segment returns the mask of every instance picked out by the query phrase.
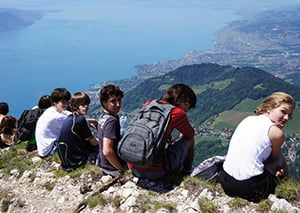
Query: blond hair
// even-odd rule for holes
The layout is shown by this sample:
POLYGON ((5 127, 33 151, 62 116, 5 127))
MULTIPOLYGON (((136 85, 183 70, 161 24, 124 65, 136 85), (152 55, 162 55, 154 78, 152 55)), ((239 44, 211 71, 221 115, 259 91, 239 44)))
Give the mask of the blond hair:
POLYGON ((286 93, 282 92, 275 92, 266 98, 261 105, 256 108, 254 112, 255 112, 256 115, 259 115, 265 113, 269 110, 279 107, 282 103, 285 103, 292 106, 294 109, 295 107, 295 102, 294 98, 290 95, 286 93))

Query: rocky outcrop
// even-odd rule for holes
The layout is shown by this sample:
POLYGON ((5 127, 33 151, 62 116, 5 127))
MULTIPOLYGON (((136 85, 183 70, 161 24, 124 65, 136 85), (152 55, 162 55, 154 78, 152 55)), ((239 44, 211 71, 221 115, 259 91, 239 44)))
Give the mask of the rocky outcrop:
POLYGON ((45 213, 62 212, 127 212, 185 212, 189 213, 200 212, 272 212, 300 212, 300 202, 290 203, 283 199, 276 198, 276 195, 270 195, 268 200, 263 205, 249 202, 241 199, 233 198, 226 196, 218 184, 210 184, 203 181, 198 181, 190 177, 185 179, 178 185, 171 183, 156 183, 145 180, 140 180, 132 176, 129 172, 116 179, 102 174, 100 168, 93 166, 88 167, 69 173, 64 173, 57 162, 39 158, 36 155, 31 157, 31 163, 35 165, 34 169, 24 171, 19 177, 20 170, 15 169, 11 170, 9 175, 5 174, 4 170, 0 170, 0 195, 2 212, 7 212, 22 213, 26 212, 37 213, 41 212, 45 213))

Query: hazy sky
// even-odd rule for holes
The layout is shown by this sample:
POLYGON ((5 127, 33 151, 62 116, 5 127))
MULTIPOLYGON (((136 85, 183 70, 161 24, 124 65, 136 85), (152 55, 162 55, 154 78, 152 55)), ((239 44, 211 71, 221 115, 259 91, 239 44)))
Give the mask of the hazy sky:
MULTIPOLYGON (((278 7, 288 6, 295 5, 299 5, 299 0, 236 0, 209 0, 211 1, 203 0, 184 0, 186 1, 178 0, 149 0, 145 1, 139 0, 131 0, 130 3, 134 2, 138 5, 148 5, 163 7, 163 6, 170 7, 194 7, 197 5, 205 7, 212 6, 216 8, 225 8, 237 10, 238 9, 246 9, 255 10, 268 9, 278 7)), ((82 5, 83 1, 81 0, 63 0, 65 1, 57 0, 1 0, 0 7, 11 7, 44 8, 54 8, 58 6, 75 7, 79 5, 82 5)), ((85 0, 84 3, 91 6, 102 2, 105 4, 110 3, 115 6, 117 5, 122 6, 126 6, 126 0, 85 0)))

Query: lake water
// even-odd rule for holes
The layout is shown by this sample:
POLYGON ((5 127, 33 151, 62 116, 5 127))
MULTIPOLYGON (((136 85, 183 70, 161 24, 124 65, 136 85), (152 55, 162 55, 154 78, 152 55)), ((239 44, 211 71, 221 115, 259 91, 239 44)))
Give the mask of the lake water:
POLYGON ((231 21, 240 18, 231 6, 220 1, 203 3, 207 1, 173 1, 169 0, 155 1, 141 1, 120 0, 116 1, 90 0, 85 1, 67 0, 47 0, 43 1, 37 0, 26 0, 20 1, 8 0, 0 3, 0 8, 6 8, 31 9, 45 12, 43 18, 27 28, 18 31, 0 32, 0 62, 1 68, 0 101, 6 101, 10 106, 10 114, 17 116, 26 108, 30 108, 35 105, 41 95, 50 94, 53 88, 60 87, 65 87, 72 93, 77 91, 88 90, 90 86, 101 82, 127 78, 136 74, 135 65, 152 63, 158 61, 179 59, 187 52, 191 50, 205 50, 214 48, 215 31, 231 21))

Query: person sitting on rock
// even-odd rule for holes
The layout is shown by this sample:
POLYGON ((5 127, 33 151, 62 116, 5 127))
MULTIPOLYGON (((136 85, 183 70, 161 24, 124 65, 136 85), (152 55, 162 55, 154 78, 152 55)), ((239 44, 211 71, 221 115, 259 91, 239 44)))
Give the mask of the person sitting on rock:
POLYGON ((57 142, 63 122, 71 112, 67 110, 69 107, 69 101, 71 97, 70 93, 67 89, 63 88, 57 88, 52 91, 50 98, 51 100, 52 106, 47 109, 39 118, 37 122, 35 133, 38 155, 41 157, 46 157, 50 155, 54 154, 55 150, 56 150, 57 142))
POLYGON ((123 95, 123 91, 117 86, 110 84, 103 87, 100 92, 100 102, 103 107, 103 111, 100 115, 98 122, 98 130, 99 152, 99 164, 102 169, 104 173, 110 175, 114 177, 120 175, 121 171, 125 170, 127 168, 126 164, 117 154, 117 149, 118 143, 121 138, 120 127, 120 123, 118 114, 121 108, 122 101, 123 95))
POLYGON ((264 100, 262 104, 254 110, 256 115, 249 116, 240 122, 233 134, 229 144, 227 155, 220 173, 219 179, 226 194, 233 197, 240 197, 253 202, 258 202, 263 199, 266 199, 270 194, 274 194, 275 188, 279 180, 287 176, 287 166, 281 152, 281 148, 284 142, 284 133, 282 129, 291 118, 295 107, 295 101, 293 97, 283 92, 275 92, 264 100))
POLYGON ((58 140, 58 145, 57 150, 61 161, 61 165, 64 170, 69 171, 78 167, 86 164, 90 156, 98 152, 98 141, 93 135, 88 122, 84 116, 87 114, 89 108, 90 100, 89 96, 83 92, 75 92, 71 98, 70 107, 72 114, 67 117, 63 123, 58 140))
POLYGON ((17 130, 18 137, 20 141, 27 141, 27 145, 26 150, 30 152, 37 149, 35 134, 36 124, 38 119, 42 114, 45 110, 51 106, 51 102, 50 97, 49 95, 44 95, 40 97, 40 98, 37 106, 32 108, 33 109, 25 110, 23 111, 19 119, 18 120, 18 132, 17 130))
MULTIPOLYGON (((164 177, 169 174, 179 171, 184 175, 190 174, 191 172, 194 155, 194 136, 195 132, 189 121, 187 116, 187 112, 196 105, 197 99, 195 92, 188 86, 184 84, 176 84, 167 89, 166 93, 162 96, 160 100, 160 104, 170 104, 175 107, 171 110, 171 118, 167 128, 167 141, 169 141, 166 149, 161 151, 165 152, 162 153, 160 158, 149 167, 146 168, 140 167, 129 162, 128 165, 134 175, 140 178, 145 178, 151 180, 158 180, 164 177), (172 132, 176 130, 180 133, 179 137, 175 140, 172 135, 172 132)), ((149 100, 144 106, 149 103, 154 100, 149 100)))

